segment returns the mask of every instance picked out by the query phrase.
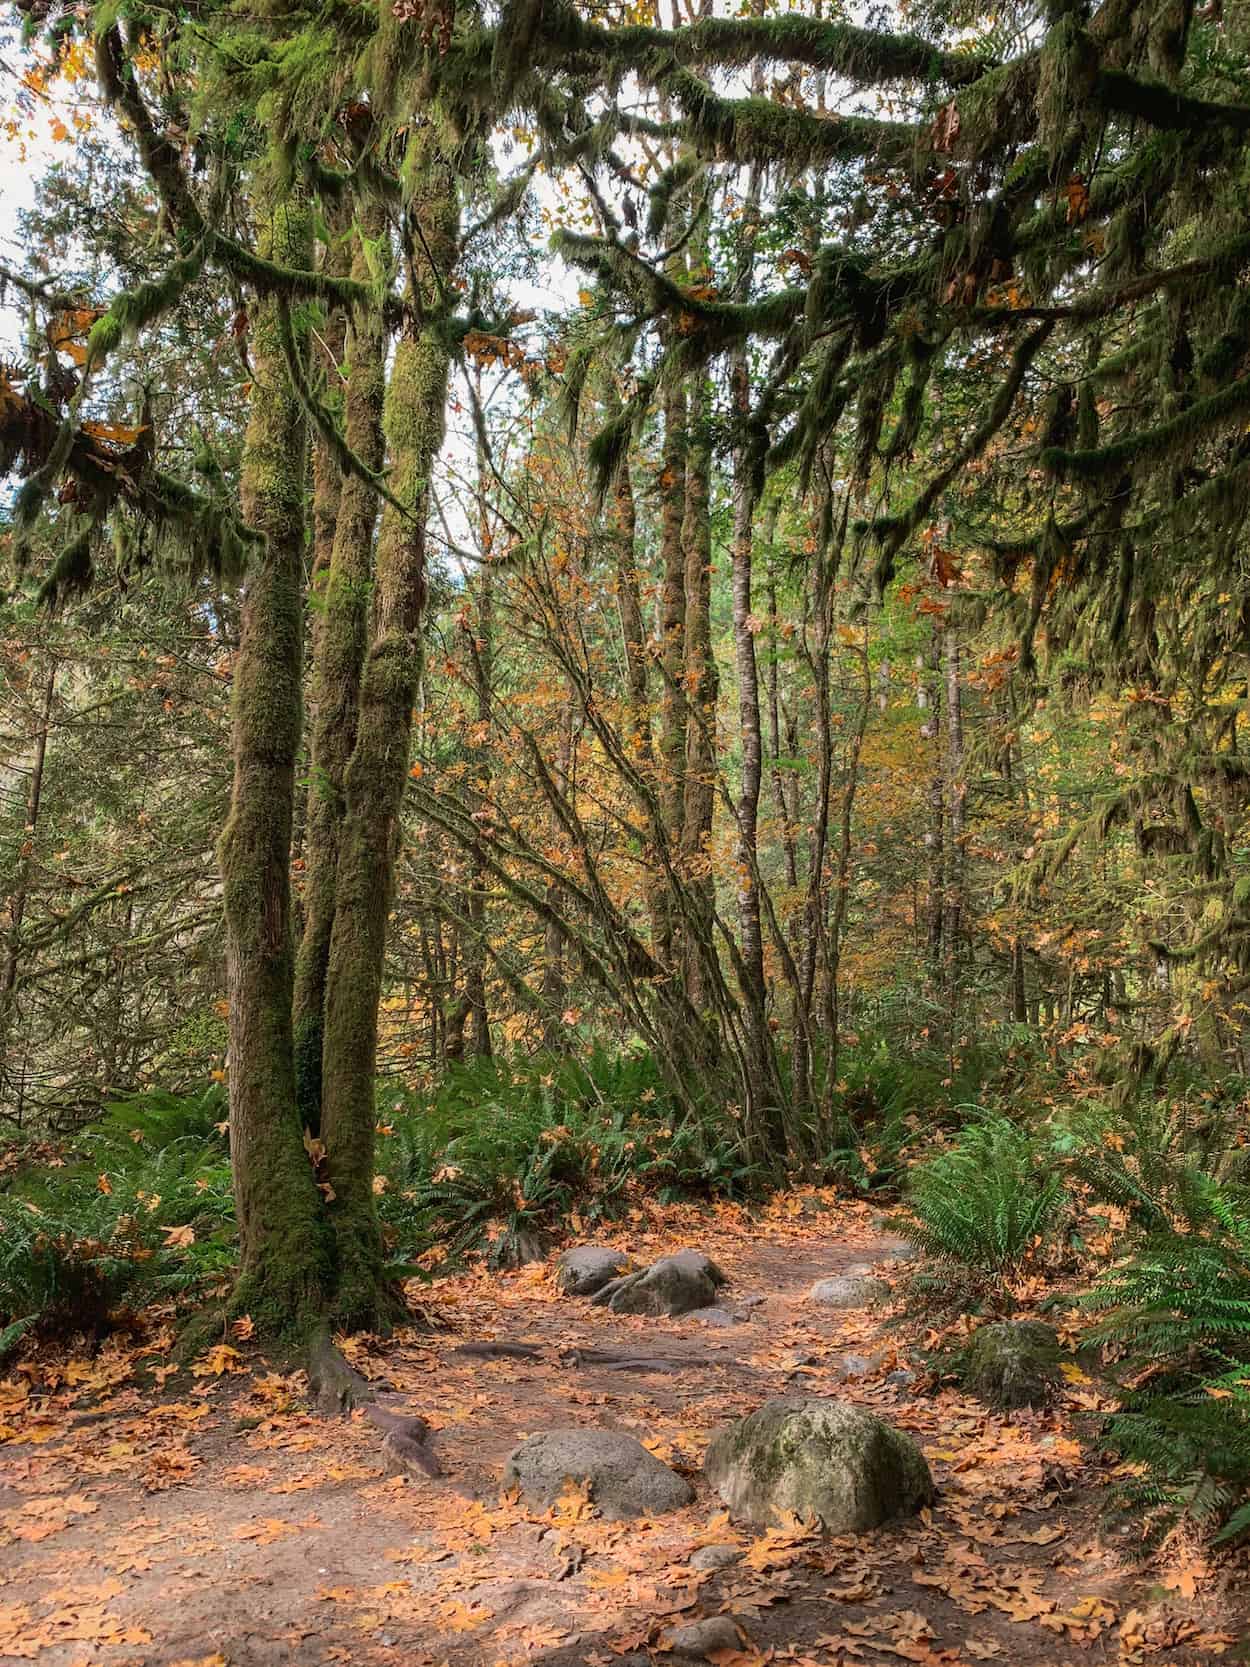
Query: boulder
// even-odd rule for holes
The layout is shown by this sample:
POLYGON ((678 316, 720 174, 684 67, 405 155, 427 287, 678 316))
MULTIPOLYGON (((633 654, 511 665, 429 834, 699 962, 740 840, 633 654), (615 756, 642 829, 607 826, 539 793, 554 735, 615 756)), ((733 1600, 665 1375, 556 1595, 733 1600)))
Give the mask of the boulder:
POLYGON ((974 1332, 959 1356, 957 1370, 964 1387, 991 1406, 1003 1409, 1045 1406, 1052 1398, 1060 1379, 1059 1364, 1062 1352, 1056 1330, 1039 1320, 1024 1320, 984 1323, 974 1332))
POLYGON ((568 1296, 591 1297, 610 1282, 634 1271, 636 1265, 623 1253, 603 1246, 584 1245, 570 1248, 562 1253, 558 1260, 555 1278, 558 1288, 568 1296))
POLYGON ((763 1527, 790 1514, 817 1520, 831 1534, 860 1533, 896 1517, 913 1514, 934 1500, 935 1490, 927 1463, 912 1439, 865 1410, 827 1397, 795 1395, 776 1398, 720 1433, 709 1447, 704 1468, 708 1480, 734 1515, 763 1527))
POLYGON ((876 1307, 889 1302, 892 1294, 891 1287, 887 1282, 865 1271, 851 1271, 844 1275, 829 1277, 818 1281, 810 1288, 808 1300, 822 1306, 838 1309, 860 1309, 876 1307))
POLYGON ((565 1429, 534 1434, 513 1451, 504 1467, 504 1487, 518 1486, 525 1500, 545 1506, 557 1501, 569 1481, 586 1484, 593 1502, 605 1516, 616 1519, 656 1515, 687 1505, 694 1496, 689 1484, 629 1436, 617 1432, 588 1429, 565 1429))
POLYGON ((647 1269, 614 1280, 600 1289, 591 1300, 596 1304, 606 1306, 614 1313, 658 1316, 680 1316, 696 1310, 715 1306, 718 1291, 727 1283, 725 1274, 704 1254, 690 1249, 685 1249, 658 1260, 647 1269))
POLYGON ((726 1651, 741 1652, 742 1636, 736 1624, 727 1615, 719 1615, 681 1625, 664 1634, 663 1647, 680 1654, 701 1659, 708 1659, 716 1652, 726 1651))

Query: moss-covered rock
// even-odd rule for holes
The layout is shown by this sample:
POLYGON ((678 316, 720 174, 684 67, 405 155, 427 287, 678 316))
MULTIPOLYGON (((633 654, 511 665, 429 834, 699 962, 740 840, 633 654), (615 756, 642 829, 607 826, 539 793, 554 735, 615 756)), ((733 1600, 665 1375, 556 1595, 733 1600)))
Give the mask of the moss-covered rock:
POLYGON ((720 1433, 709 1448, 704 1467, 708 1480, 734 1515, 763 1526, 792 1514, 817 1521, 832 1534, 866 1531, 892 1518, 914 1514, 936 1497, 927 1462, 912 1439, 867 1411, 828 1397, 792 1396, 776 1398, 720 1433))
POLYGON ((1060 1380, 1059 1364, 1062 1352, 1056 1331, 1037 1319, 986 1323, 975 1331, 958 1359, 957 1368, 962 1385, 991 1406, 1005 1409, 1043 1406, 1050 1401, 1060 1380))

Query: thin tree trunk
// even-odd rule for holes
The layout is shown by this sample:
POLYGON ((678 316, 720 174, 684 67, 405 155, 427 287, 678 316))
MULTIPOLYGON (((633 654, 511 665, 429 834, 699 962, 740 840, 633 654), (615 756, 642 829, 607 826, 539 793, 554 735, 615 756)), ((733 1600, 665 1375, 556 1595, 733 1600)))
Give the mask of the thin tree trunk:
POLYGON ((393 1305, 383 1285, 381 1242, 373 1192, 377 1028, 402 797, 408 773, 411 723, 421 672, 421 623, 426 594, 425 554, 431 471, 443 441, 450 358, 443 322, 459 224, 455 174, 438 151, 434 127, 411 129, 404 177, 411 183, 412 258, 419 268, 410 279, 409 305, 423 325, 410 324, 395 351, 383 416, 391 463, 388 485, 403 510, 388 503, 383 513, 377 551, 373 630, 363 671, 356 742, 345 775, 345 806, 326 987, 322 1114, 328 1180, 335 1194, 331 1213, 338 1250, 337 1316, 345 1325, 371 1327, 386 1322, 393 1305))
MULTIPOLYGON (((8 1041, 14 1010, 16 985, 21 949, 21 935, 33 867, 34 843, 37 835, 57 668, 56 661, 50 659, 41 696, 39 726, 36 732, 34 754, 29 782, 21 852, 8 908, 8 924, 4 942, 3 970, 0 974, 0 1086, 8 1086, 8 1041)), ((21 1124, 25 1073, 23 1069, 17 1095, 17 1123, 21 1124)))
MULTIPOLYGON (((662 570, 659 623, 661 667, 663 678, 660 718, 660 773, 659 796, 664 833, 673 852, 677 851, 681 841, 687 738, 687 700, 685 682, 686 572, 682 533, 685 510, 687 456, 686 403, 683 389, 669 390, 664 400, 664 435, 661 459, 660 492, 660 553, 662 570)), ((669 897, 662 941, 656 949, 663 964, 674 967, 678 953, 679 904, 677 897, 669 897)))
POLYGON ((945 766, 941 743, 942 705, 938 639, 935 631, 927 650, 921 704, 926 715, 921 726, 921 739, 933 743, 933 762, 928 791, 928 827, 926 835, 928 883, 926 902, 926 944, 932 987, 937 990, 941 979, 945 885, 945 766))
MULTIPOLYGON (((637 521, 631 472, 626 455, 618 468, 612 491, 612 526, 616 547, 616 590, 624 653, 628 731, 625 737, 625 753, 649 790, 656 786, 655 755, 649 694, 649 670, 636 549, 637 521)), ((665 934, 666 883, 662 853, 654 849, 654 839, 667 840, 667 828, 652 829, 653 843, 648 853, 645 890, 653 953, 659 955, 665 934)))
MULTIPOLYGON (((353 474, 340 481, 329 558, 320 577, 314 567, 313 703, 314 712, 305 833, 304 927, 296 963, 294 1015, 298 1103, 304 1125, 315 1134, 320 1130, 326 983, 334 918, 347 766, 356 740, 361 676, 365 652, 378 496, 368 483, 353 474)), ((378 313, 359 309, 347 334, 346 442, 370 470, 379 471, 383 460, 382 414, 385 373, 385 335, 378 313)), ((379 208, 364 208, 351 275, 363 282, 369 277, 362 239, 380 235, 384 223, 379 208)))
POLYGON ((731 385, 735 414, 744 436, 736 457, 733 487, 732 605, 742 762, 737 808, 738 850, 738 907, 750 1098, 760 1131, 769 1144, 785 1131, 775 1126, 775 1075, 766 1016, 766 985, 758 858, 758 822, 763 756, 761 712, 755 637, 758 624, 753 614, 753 540, 756 497, 756 462, 749 439, 750 397, 749 373, 745 349, 735 353, 731 363, 731 385))
MULTIPOLYGON (((476 625, 470 627, 470 655, 473 671, 479 732, 476 750, 476 793, 482 806, 490 793, 492 775, 490 730, 493 720, 494 612, 494 574, 492 566, 492 542, 486 490, 486 458, 479 443, 477 463, 478 467, 479 565, 476 601, 476 625)), ((479 841, 473 850, 466 912, 469 928, 465 949, 465 994, 472 1025, 473 1054, 480 1058, 491 1057, 492 1049, 485 981, 487 864, 484 849, 479 841)))
MULTIPOLYGON (((770 778, 778 817, 783 850, 787 885, 793 890, 798 886, 797 851, 795 832, 797 809, 787 791, 787 776, 780 766, 782 737, 779 662, 778 600, 775 572, 770 558, 767 577, 769 655, 767 677, 769 724, 770 778)), ((780 503, 773 499, 768 510, 765 540, 771 547, 780 503)), ((796 779, 791 771, 789 778, 791 783, 796 779)))
POLYGON ((710 848, 715 800, 718 679, 711 633, 711 595, 712 561, 710 512, 711 454, 709 391, 702 387, 695 398, 686 474, 686 511, 682 529, 685 558, 685 688, 690 710, 687 725, 681 845, 681 872, 687 895, 685 961, 687 985, 693 1005, 702 1012, 712 997, 707 959, 715 955, 713 940, 714 889, 710 848))
MULTIPOLYGON (((245 519, 265 540, 246 581, 233 686, 233 783, 230 809, 220 846, 226 933, 229 1011, 230 1133, 240 1251, 234 1307, 249 1314, 260 1334, 291 1333, 312 1323, 325 1304, 331 1272, 315 1176, 304 1149, 296 1105, 292 1033, 293 958, 289 869, 296 761, 300 742, 307 430, 303 410, 287 379, 275 301, 256 303, 252 348, 254 376, 243 455, 242 502, 245 519)), ((284 265, 308 268, 312 259, 311 219, 305 204, 293 198, 268 211, 260 236, 260 253, 284 265)))
POLYGON ((960 648, 956 632, 948 627, 942 635, 946 688, 947 867, 942 926, 943 947, 946 964, 948 995, 953 999, 962 947, 965 857, 964 840, 966 784, 960 672, 960 648))

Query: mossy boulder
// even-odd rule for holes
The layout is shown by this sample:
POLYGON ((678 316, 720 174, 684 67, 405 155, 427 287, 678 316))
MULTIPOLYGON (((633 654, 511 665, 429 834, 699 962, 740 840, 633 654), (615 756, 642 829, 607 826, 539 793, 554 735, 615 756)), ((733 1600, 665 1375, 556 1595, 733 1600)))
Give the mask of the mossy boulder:
POLYGON ((1003 1409, 1045 1406, 1052 1398, 1061 1380, 1060 1367, 1062 1352, 1056 1330, 1039 1320, 1023 1320, 985 1323, 974 1332, 958 1358, 957 1371, 963 1386, 990 1406, 1003 1409))
POLYGON ((591 1299, 594 1304, 608 1307, 614 1313, 657 1316, 677 1316, 716 1306, 718 1292, 727 1282, 724 1272, 704 1254, 690 1249, 684 1249, 658 1260, 647 1269, 612 1281, 597 1292, 591 1299))
POLYGON ((865 1410, 831 1398, 808 1396, 777 1397, 720 1433, 710 1445, 704 1464, 706 1477, 734 1516, 764 1527, 791 1514, 817 1521, 831 1534, 864 1532, 894 1518, 912 1515, 934 1500, 935 1490, 927 1462, 911 1438, 865 1410))

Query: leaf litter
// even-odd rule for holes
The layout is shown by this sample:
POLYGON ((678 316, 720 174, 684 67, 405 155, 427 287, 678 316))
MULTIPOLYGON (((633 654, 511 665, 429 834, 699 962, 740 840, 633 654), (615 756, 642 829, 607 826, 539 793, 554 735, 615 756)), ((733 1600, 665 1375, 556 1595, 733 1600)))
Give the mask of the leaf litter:
POLYGON ((108 1341, 93 1358, 26 1359, 0 1388, 0 1551, 7 1576, 0 1608, 0 1658, 52 1667, 259 1667, 288 1662, 366 1667, 611 1667, 627 1658, 677 1661, 666 1639, 676 1626, 722 1614, 734 1622, 739 1646, 709 1652, 718 1667, 974 1666, 981 1662, 1060 1667, 1091 1661, 1189 1667, 1231 1655, 1250 1623, 1250 1586, 1243 1558, 1210 1568, 1195 1556, 1164 1571, 1134 1568, 1101 1516, 1108 1476, 1079 1435, 1098 1394, 1083 1372, 1048 1411, 1004 1417, 925 1377, 910 1335, 891 1312, 828 1311, 803 1300, 814 1280, 885 1259, 893 1244, 867 1209, 806 1188, 753 1215, 740 1206, 639 1208, 612 1241, 640 1261, 694 1243, 725 1266, 742 1321, 716 1331, 691 1321, 617 1316, 559 1295, 546 1263, 507 1273, 439 1270, 413 1293, 448 1329, 346 1341, 351 1361, 398 1409, 429 1421, 444 1477, 392 1475, 366 1418, 326 1421, 310 1412, 302 1374, 279 1371, 237 1326, 187 1369, 173 1363, 168 1325, 108 1341), (762 1532, 735 1524, 699 1477, 703 1453, 714 1431, 774 1394, 834 1394, 876 1411, 921 1443, 941 1490, 938 1504, 914 1520, 856 1537, 823 1538, 797 1518, 762 1532), (570 1484, 548 1510, 531 1506, 498 1484, 504 1458, 527 1433, 577 1424, 625 1431, 696 1484, 694 1504, 654 1520, 606 1521, 585 1488, 570 1484), (627 1349, 678 1364, 663 1371, 613 1372, 590 1352, 627 1349), (532 1348, 487 1359, 455 1352, 466 1339, 532 1348), (698 1549, 729 1546, 738 1559, 714 1571, 690 1563, 698 1549), (920 1375, 911 1385, 886 1380, 908 1362, 920 1375))

